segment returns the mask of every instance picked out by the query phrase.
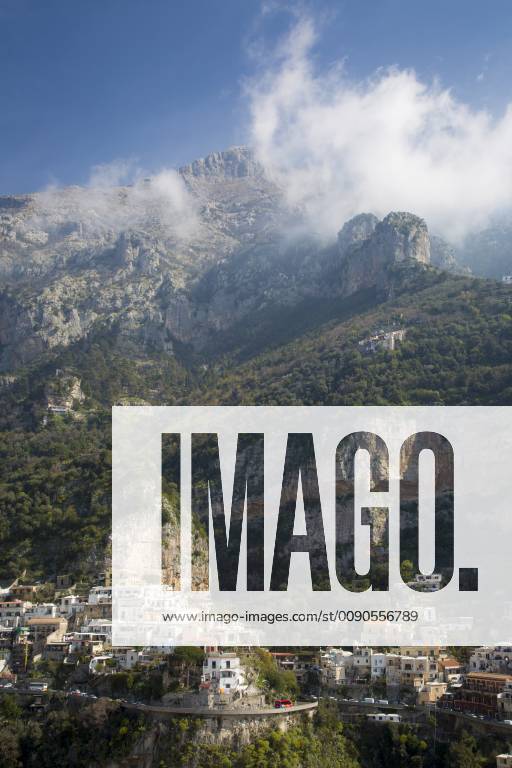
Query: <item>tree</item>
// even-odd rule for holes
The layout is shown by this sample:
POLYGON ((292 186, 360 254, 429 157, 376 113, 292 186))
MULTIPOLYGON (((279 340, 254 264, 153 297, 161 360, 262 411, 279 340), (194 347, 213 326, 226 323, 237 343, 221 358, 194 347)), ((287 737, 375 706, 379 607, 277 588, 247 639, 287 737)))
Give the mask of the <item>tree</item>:
POLYGON ((8 725, 3 725, 1 730, 0 745, 0 768, 21 768, 22 764, 21 759, 21 752, 19 742, 19 737, 17 729, 14 724, 9 723, 8 725))
POLYGON ((409 582, 414 580, 415 574, 413 563, 409 560, 404 560, 401 564, 400 569, 402 578, 405 582, 409 582))
POLYGON ((446 768, 481 768, 485 761, 484 756, 479 752, 475 738, 464 731, 459 741, 451 744, 448 751, 446 768))
POLYGON ((0 701, 0 721, 15 721, 19 720, 22 711, 20 707, 17 703, 14 695, 10 694, 2 697, 0 701))

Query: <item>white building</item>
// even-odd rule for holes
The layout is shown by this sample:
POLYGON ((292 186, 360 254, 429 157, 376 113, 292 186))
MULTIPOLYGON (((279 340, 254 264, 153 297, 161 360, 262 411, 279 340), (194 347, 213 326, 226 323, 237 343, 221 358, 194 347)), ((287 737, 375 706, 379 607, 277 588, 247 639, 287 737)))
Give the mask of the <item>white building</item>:
POLYGON ((104 637, 104 639, 110 641, 112 636, 112 623, 111 619, 92 619, 82 626, 82 632, 104 637))
POLYGON ((336 648, 330 648, 320 658, 321 673, 322 685, 334 689, 340 685, 344 684, 347 678, 347 670, 352 667, 353 655, 351 652, 336 648))
POLYGON ((220 693, 224 692, 231 693, 242 690, 246 688, 245 677, 243 669, 240 662, 240 658, 234 653, 213 652, 206 655, 203 665, 203 682, 214 682, 218 688, 220 693))
POLYGON ((91 589, 89 593, 88 602, 91 604, 110 603, 112 600, 112 587, 96 586, 91 589))
POLYGON ((508 681, 506 684, 503 692, 498 694, 498 709, 501 715, 504 720, 512 720, 512 681, 508 681))
POLYGON ((512 768, 512 754, 502 754, 497 756, 497 768, 512 768))
POLYGON ((125 670, 130 670, 139 663, 140 651, 132 648, 113 648, 113 656, 119 664, 120 667, 125 670))
POLYGON ((502 281, 503 283, 508 285, 512 285, 512 275, 503 275, 502 277, 502 281))
POLYGON ((330 658, 332 662, 337 665, 344 665, 347 669, 352 665, 353 661, 353 653, 342 649, 332 648, 327 651, 327 654, 330 658))
POLYGON ((406 329, 400 329, 388 331, 380 330, 380 331, 358 342, 364 352, 374 352, 381 348, 389 351, 393 351, 396 349, 397 345, 404 341, 406 334, 406 329))
POLYGON ((440 590, 442 582, 442 575, 440 574, 434 573, 426 575, 420 573, 416 573, 414 580, 409 584, 418 589, 425 592, 435 592, 440 590))
POLYGON ((486 646, 478 648, 474 651, 470 657, 469 664, 469 671, 497 673, 512 673, 512 644, 501 644, 494 646, 486 646))
POLYGON ((384 677, 386 674, 386 653, 372 653, 371 658, 371 678, 375 680, 384 677))
POLYGON ((98 674, 105 671, 105 667, 106 663, 113 659, 112 654, 105 654, 101 655, 97 655, 92 657, 89 663, 89 670, 91 674, 98 674))
POLYGON ((17 627, 21 625, 27 609, 31 607, 32 603, 26 601, 16 600, 6 601, 0 602, 0 625, 7 627, 17 627))
POLYGON ((25 613, 25 618, 32 617, 42 617, 47 616, 53 618, 57 616, 57 606, 52 603, 41 603, 37 604, 34 604, 26 608, 25 613))
POLYGON ((76 595, 71 594, 60 597, 60 604, 59 608, 61 615, 69 616, 78 611, 83 609, 83 603, 81 603, 80 597, 76 595))

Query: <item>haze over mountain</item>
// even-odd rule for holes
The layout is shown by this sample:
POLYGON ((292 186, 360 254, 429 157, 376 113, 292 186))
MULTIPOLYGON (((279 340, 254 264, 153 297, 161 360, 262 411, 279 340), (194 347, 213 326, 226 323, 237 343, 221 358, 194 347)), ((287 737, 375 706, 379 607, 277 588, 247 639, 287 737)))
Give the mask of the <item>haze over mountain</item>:
POLYGON ((464 257, 438 236, 430 236, 424 221, 411 213, 392 212, 381 221, 371 213, 363 213, 340 225, 337 240, 316 234, 300 206, 291 207, 282 189, 270 178, 249 148, 237 147, 202 158, 176 172, 167 171, 126 186, 111 186, 108 176, 97 176, 88 187, 57 188, 31 195, 0 198, 0 321, 1 365, 7 371, 47 350, 79 341, 99 327, 106 327, 149 348, 170 352, 178 342, 200 351, 215 345, 215 339, 244 319, 272 308, 294 306, 310 299, 346 298, 370 290, 378 301, 392 295, 394 283, 410 267, 422 269, 432 265, 451 272, 464 271, 458 262, 464 257))

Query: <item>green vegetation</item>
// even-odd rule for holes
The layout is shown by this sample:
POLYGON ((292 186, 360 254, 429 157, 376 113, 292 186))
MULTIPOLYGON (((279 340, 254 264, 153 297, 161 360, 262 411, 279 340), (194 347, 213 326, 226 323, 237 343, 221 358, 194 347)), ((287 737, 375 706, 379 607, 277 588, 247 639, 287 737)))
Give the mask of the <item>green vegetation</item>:
POLYGON ((280 670, 270 652, 264 649, 256 648, 251 659, 252 664, 256 670, 257 676, 257 683, 265 691, 274 695, 286 697, 296 697, 299 692, 299 688, 295 674, 292 671, 280 670))
POLYGON ((183 718, 173 721, 165 746, 165 756, 159 764, 159 768, 223 768, 360 768, 353 745, 345 739, 341 724, 337 722, 317 720, 315 724, 307 723, 292 728, 285 733, 275 730, 270 730, 252 739, 250 743, 237 749, 224 744, 200 744, 197 736, 200 722, 194 720, 190 721, 183 718))
POLYGON ((363 717, 359 724, 344 726, 340 723, 336 706, 321 705, 313 720, 297 721, 287 732, 266 728, 253 731, 240 743, 236 738, 222 743, 205 730, 205 723, 198 719, 183 717, 156 722, 99 701, 92 705, 66 704, 54 698, 49 708, 35 719, 29 710, 23 710, 12 696, 4 696, 0 702, 0 768, 54 768, 59 765, 74 768, 103 768, 112 763, 153 765, 157 768, 494 768, 496 754, 506 746, 489 737, 478 742, 468 734, 439 734, 436 740, 431 726, 368 724, 363 717))
MULTIPOLYGON (((332 302, 320 312, 317 304, 302 308, 302 322, 283 329, 284 320, 268 325, 263 317, 253 318, 250 343, 243 334, 231 337, 229 355, 220 345, 210 348, 207 368, 183 348, 175 358, 133 348, 106 330, 68 349, 45 356, 29 368, 16 371, 17 382, 0 393, 0 578, 6 579, 27 570, 28 578, 41 578, 68 571, 85 580, 102 568, 110 527, 110 404, 140 400, 155 404, 315 404, 338 405, 383 404, 510 404, 512 400, 512 289, 493 282, 452 276, 428 269, 416 278, 417 282, 386 303, 371 306, 332 302), (48 417, 44 426, 46 384, 54 379, 56 367, 79 377, 86 399, 73 414, 48 417), (358 343, 379 328, 406 327, 406 340, 393 352, 381 350, 364 355, 358 343)), ((170 481, 164 480, 166 521, 177 500, 175 482, 176 452, 171 447, 164 462, 170 481)))
MULTIPOLYGON (((199 390, 200 401, 245 404, 297 405, 301 404, 348 405, 509 404, 512 400, 512 291, 495 283, 426 273, 423 290, 404 293, 392 301, 342 322, 332 321, 286 345, 264 353, 236 367, 231 365, 204 391, 199 390), (361 353, 358 343, 377 329, 389 327, 391 323, 407 329, 406 340, 393 352, 379 350, 372 354, 361 353)), ((270 337, 267 349, 273 345, 270 337)))
POLYGON ((88 768, 105 765, 110 760, 127 756, 136 742, 145 732, 147 726, 140 717, 123 713, 117 708, 96 713, 90 709, 72 711, 56 705, 45 715, 44 720, 34 718, 29 715, 21 717, 19 708, 7 716, 4 705, 0 711, 0 768, 54 768, 58 766, 69 766, 75 768, 88 768))

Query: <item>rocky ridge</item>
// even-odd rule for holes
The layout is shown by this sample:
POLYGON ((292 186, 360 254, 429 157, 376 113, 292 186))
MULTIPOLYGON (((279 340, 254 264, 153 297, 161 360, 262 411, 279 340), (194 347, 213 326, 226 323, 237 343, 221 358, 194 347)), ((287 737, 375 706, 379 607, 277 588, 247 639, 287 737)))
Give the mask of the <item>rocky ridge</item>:
MULTIPOLYGON (((65 188, 32 195, 0 198, 0 369, 11 370, 45 351, 72 344, 101 327, 163 352, 172 353, 177 341, 200 350, 214 343, 215 334, 268 307, 292 306, 309 298, 346 297, 371 288, 386 296, 393 288, 393 272, 405 266, 427 267, 431 262, 431 241, 425 222, 411 213, 390 213, 382 222, 371 214, 361 214, 345 224, 334 243, 326 244, 314 235, 296 235, 299 213, 288 209, 280 192, 247 148, 238 147, 210 155, 166 176, 140 180, 129 187, 103 188, 65 188)), ((438 262, 447 269, 448 256, 438 262)), ((438 239, 432 251, 440 252, 438 239)))

